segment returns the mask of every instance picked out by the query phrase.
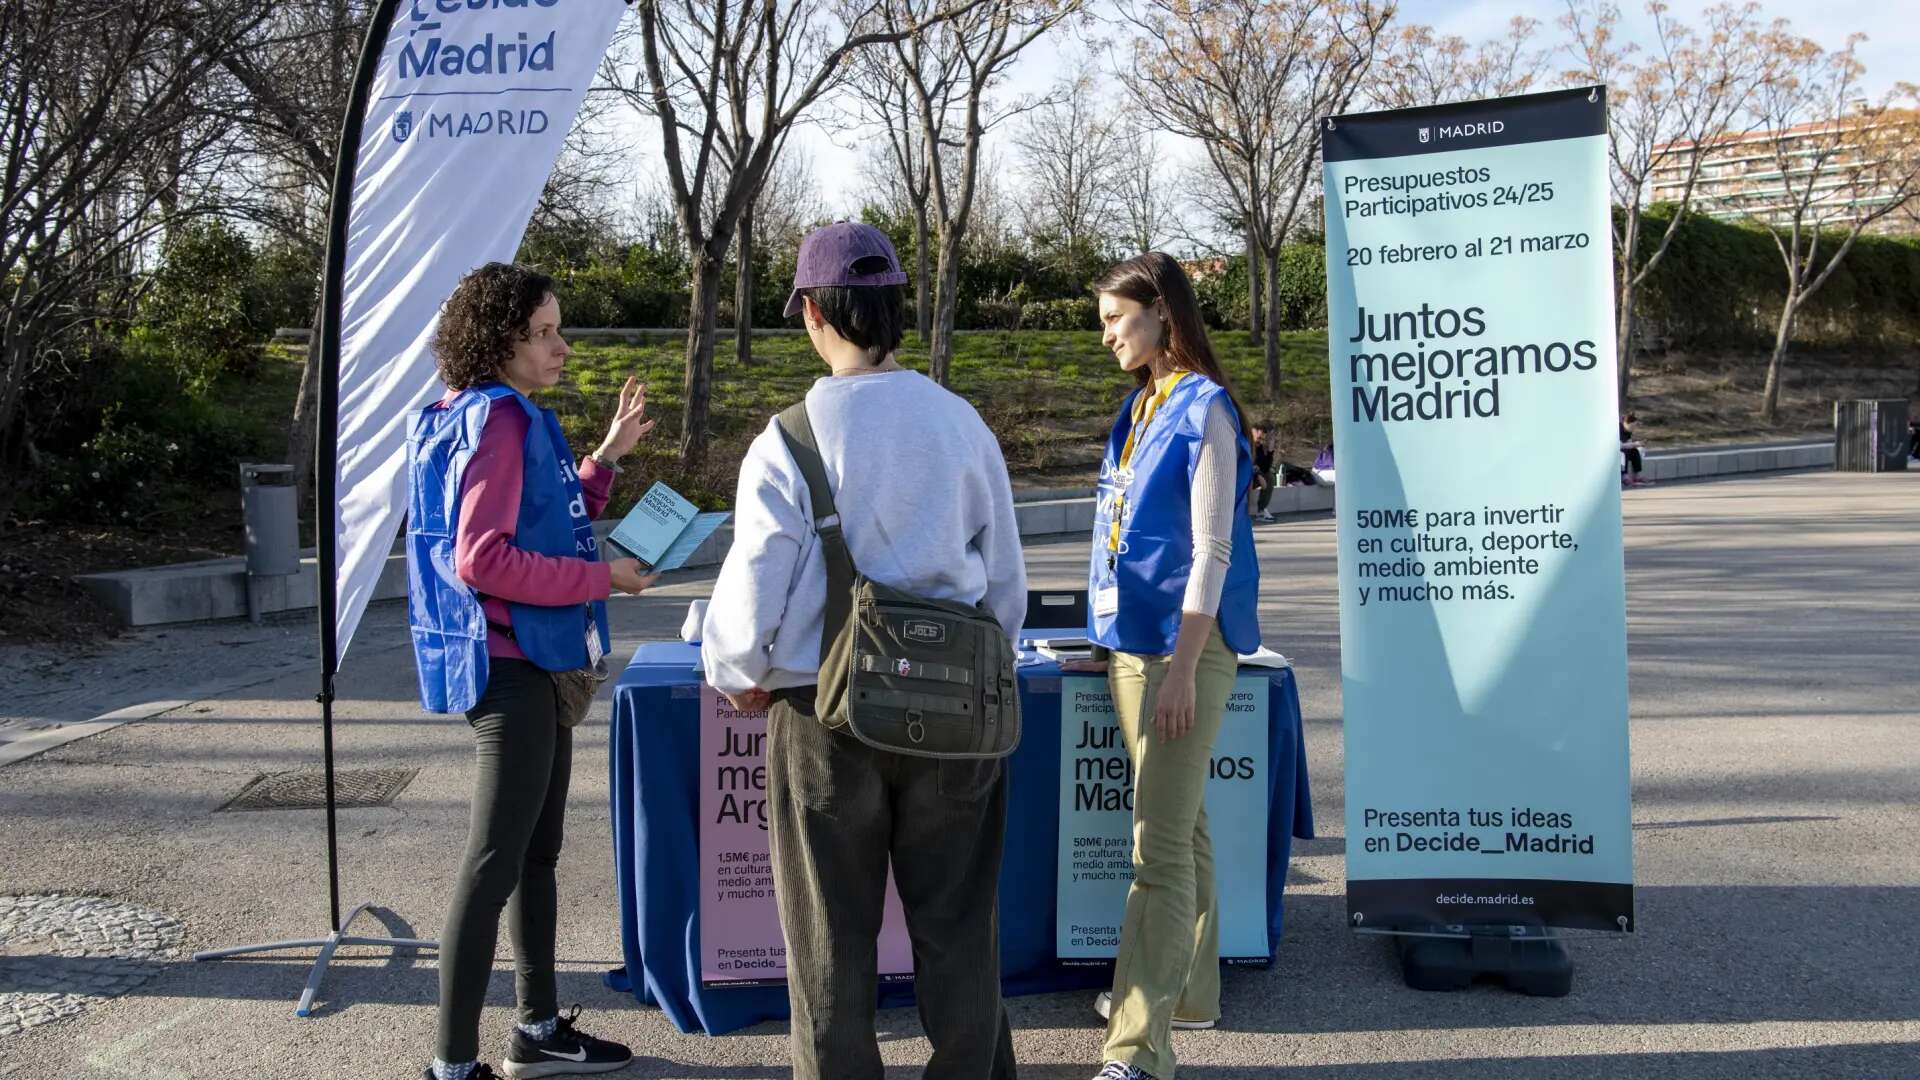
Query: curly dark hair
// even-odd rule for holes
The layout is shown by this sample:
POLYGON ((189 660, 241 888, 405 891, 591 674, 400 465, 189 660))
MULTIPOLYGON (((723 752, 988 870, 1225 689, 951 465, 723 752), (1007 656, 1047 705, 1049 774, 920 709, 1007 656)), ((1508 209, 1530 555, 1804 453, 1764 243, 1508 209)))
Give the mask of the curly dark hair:
POLYGON ((460 391, 498 378, 504 365, 511 358, 515 342, 525 335, 533 313, 553 294, 553 279, 537 271, 509 263, 491 262, 464 275, 444 305, 432 345, 440 376, 449 390, 460 391))

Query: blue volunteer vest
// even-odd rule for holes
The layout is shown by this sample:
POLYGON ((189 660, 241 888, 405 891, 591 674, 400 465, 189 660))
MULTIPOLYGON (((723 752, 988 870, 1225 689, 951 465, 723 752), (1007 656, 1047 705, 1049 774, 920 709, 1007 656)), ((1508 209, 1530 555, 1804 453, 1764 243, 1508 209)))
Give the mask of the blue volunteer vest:
MULTIPOLYGON (((1132 424, 1133 405, 1146 386, 1128 397, 1112 430, 1100 473, 1090 566, 1089 634, 1093 641, 1110 649, 1145 655, 1171 655, 1178 634, 1184 593, 1193 564, 1192 484, 1209 408, 1225 389, 1198 373, 1188 373, 1177 384, 1136 441, 1127 475, 1120 472, 1119 461, 1132 424), (1095 614, 1100 591, 1110 587, 1118 589, 1117 613, 1095 614), (1110 551, 1111 528, 1116 508, 1121 507, 1119 552, 1110 551)), ((1223 586, 1217 620, 1226 645, 1242 654, 1260 647, 1257 607, 1259 571, 1245 500, 1253 469, 1250 447, 1236 417, 1236 498, 1230 567, 1223 586)))
MULTIPOLYGON (((493 405, 507 401, 525 410, 529 418, 520 509, 512 542, 518 548, 548 556, 598 559, 599 554, 580 481, 556 416, 502 383, 487 383, 413 413, 408 436, 409 514, 407 532, 409 617, 423 708, 431 712, 462 713, 476 704, 488 681, 487 620, 479 594, 456 575, 455 554, 462 476, 477 447, 493 405)), ((510 602, 513 640, 531 663, 550 672, 588 667, 587 633, 597 633, 602 654, 609 648, 605 601, 583 605, 541 606, 510 602)))

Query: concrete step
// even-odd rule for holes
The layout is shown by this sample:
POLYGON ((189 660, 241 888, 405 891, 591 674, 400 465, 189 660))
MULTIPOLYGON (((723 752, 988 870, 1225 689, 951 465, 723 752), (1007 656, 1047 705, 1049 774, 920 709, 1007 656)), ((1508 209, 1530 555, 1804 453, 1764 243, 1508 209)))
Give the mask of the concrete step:
MULTIPOLYGON (((248 616, 248 581, 243 560, 236 557, 167 566, 79 576, 76 580, 129 626, 140 626, 248 616)), ((1680 450, 1652 453, 1647 456, 1645 475, 1654 481, 1686 479, 1791 469, 1831 468, 1835 455, 1832 443, 1807 443, 1759 448, 1680 450)), ((1022 493, 1014 507, 1022 538, 1091 533, 1095 503, 1085 487, 1030 490, 1022 493)), ((303 553, 301 572, 291 576, 255 579, 253 586, 259 614, 317 607, 316 554, 310 549, 303 553)), ((1334 508, 1334 488, 1325 485, 1277 488, 1269 508, 1277 516, 1320 513, 1334 508)), ((377 601, 405 596, 407 579, 404 555, 397 550, 387 558, 373 596, 377 601)), ((718 566, 732 542, 732 529, 729 523, 708 539, 687 563, 688 570, 718 566)), ((615 523, 596 522, 596 533, 603 538, 615 523)))
POLYGON ((1810 442, 1759 447, 1680 449, 1646 454, 1644 477, 1655 481, 1697 478, 1795 469, 1832 468, 1835 458, 1835 445, 1830 441, 1810 442))

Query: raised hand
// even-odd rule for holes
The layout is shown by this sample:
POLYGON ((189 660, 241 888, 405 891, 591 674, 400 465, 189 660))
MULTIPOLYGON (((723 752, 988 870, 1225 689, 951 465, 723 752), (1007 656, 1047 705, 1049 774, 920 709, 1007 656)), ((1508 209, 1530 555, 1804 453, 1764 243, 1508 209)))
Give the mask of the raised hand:
POLYGON ((656 422, 646 417, 646 386, 635 377, 629 377, 621 391, 615 416, 596 455, 610 462, 630 453, 637 443, 652 431, 656 422))

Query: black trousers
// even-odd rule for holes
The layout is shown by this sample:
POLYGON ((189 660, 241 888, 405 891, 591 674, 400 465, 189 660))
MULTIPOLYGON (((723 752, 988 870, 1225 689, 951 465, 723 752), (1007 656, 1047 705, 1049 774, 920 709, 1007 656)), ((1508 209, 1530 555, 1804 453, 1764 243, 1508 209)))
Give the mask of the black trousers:
POLYGON ((1643 471, 1643 460, 1641 450, 1636 447, 1622 449, 1625 460, 1625 470, 1631 475, 1637 475, 1643 471))
POLYGON ((1270 504, 1275 490, 1275 475, 1270 471, 1255 473, 1252 486, 1258 490, 1257 504, 1255 508, 1256 512, 1264 513, 1270 504))
POLYGON ((528 661, 494 658, 484 695, 466 715, 475 734, 475 783, 468 842, 441 939, 439 1025, 436 1056, 454 1063, 477 1060, 479 1020, 496 952, 500 915, 505 910, 514 956, 519 1020, 532 1023, 558 1014, 554 967, 557 918, 556 868, 563 840, 563 820, 571 769, 572 731, 559 724, 552 676, 528 661))
POLYGON ((1009 1023, 1000 993, 997 890, 1005 834, 1007 780, 1002 761, 921 759, 872 749, 843 730, 828 729, 814 718, 812 690, 778 693, 769 713, 768 756, 770 842, 778 905, 787 948, 792 1064, 796 1080, 880 1080, 883 1072, 874 1026, 877 1003, 877 946, 890 862, 913 946, 916 999, 933 1054, 923 1075, 931 1080, 1013 1080, 1016 1071, 1009 1023))

